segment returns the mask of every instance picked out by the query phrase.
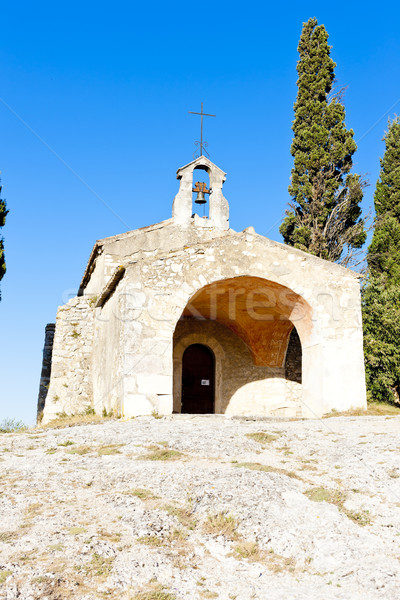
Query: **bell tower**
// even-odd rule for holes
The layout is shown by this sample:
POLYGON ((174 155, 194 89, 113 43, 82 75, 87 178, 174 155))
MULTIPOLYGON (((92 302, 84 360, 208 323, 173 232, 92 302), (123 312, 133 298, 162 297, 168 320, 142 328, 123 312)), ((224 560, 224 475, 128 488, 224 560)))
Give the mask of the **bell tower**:
POLYGON ((177 177, 180 181, 180 185, 179 190, 173 201, 172 215, 175 223, 185 227, 193 226, 200 227, 212 227, 224 230, 229 229, 229 206, 227 201, 222 192, 222 186, 226 179, 226 174, 206 157, 203 155, 177 170, 177 177), (193 213, 192 206, 192 196, 193 192, 197 192, 197 202, 201 204, 207 202, 205 194, 209 194, 209 218, 201 217, 193 213), (194 170, 205 170, 208 174, 210 183, 208 191, 204 186, 198 184, 194 185, 194 170))

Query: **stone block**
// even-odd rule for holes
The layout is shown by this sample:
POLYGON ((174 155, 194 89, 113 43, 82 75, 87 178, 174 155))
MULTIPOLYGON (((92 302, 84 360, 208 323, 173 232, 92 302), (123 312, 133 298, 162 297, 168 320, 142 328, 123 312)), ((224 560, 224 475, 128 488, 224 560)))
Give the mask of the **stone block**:
POLYGON ((125 394, 123 402, 123 417, 132 417, 151 414, 154 409, 153 405, 145 395, 139 394, 125 394))
POLYGON ((144 374, 140 374, 136 377, 139 393, 150 395, 155 394, 160 395, 167 394, 167 395, 172 393, 172 375, 162 375, 144 374))
POLYGON ((157 400, 157 409, 159 413, 160 414, 167 415, 172 413, 173 409, 173 398, 172 394, 166 394, 164 395, 158 395, 157 400))
POLYGON ((136 394, 137 392, 137 387, 136 378, 133 376, 125 376, 123 382, 123 386, 124 394, 132 394, 132 393, 136 394))

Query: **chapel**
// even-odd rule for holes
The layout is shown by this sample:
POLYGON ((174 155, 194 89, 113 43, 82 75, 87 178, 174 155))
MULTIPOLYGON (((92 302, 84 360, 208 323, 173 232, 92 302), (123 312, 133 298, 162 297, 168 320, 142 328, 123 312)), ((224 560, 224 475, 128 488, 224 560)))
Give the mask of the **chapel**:
POLYGON ((174 413, 317 418, 333 410, 341 411, 366 406, 359 275, 345 268, 257 234, 252 226, 238 233, 229 228, 229 206, 222 189, 227 175, 206 156, 201 156, 177 170, 179 189, 173 201, 172 218, 153 225, 97 241, 92 250, 76 296, 58 309, 56 323, 47 325, 38 406, 38 417, 46 423, 60 414, 75 414, 86 410, 128 417, 152 414, 168 415, 174 413))

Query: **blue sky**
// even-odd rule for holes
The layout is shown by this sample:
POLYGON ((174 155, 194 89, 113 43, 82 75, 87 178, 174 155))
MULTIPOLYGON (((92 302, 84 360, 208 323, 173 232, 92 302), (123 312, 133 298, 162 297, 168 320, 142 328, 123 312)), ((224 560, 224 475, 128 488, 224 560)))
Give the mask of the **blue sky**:
POLYGON ((199 118, 187 114, 204 104, 204 110, 218 116, 205 122, 205 137, 212 160, 228 173, 224 192, 230 204, 232 228, 239 230, 253 224, 258 232, 281 242, 278 227, 289 199, 287 191, 292 163, 290 154, 291 128, 296 90, 297 45, 303 22, 313 15, 328 28, 339 88, 345 85, 346 124, 354 129, 359 148, 355 157, 355 171, 366 175, 372 184, 365 192, 364 209, 370 208, 383 148, 382 140, 388 117, 400 112, 400 40, 398 32, 400 9, 397 2, 335 4, 323 2, 258 2, 237 3, 215 1, 206 5, 184 2, 95 2, 2 3, 0 55, 1 82, 0 101, 0 165, 3 189, 10 211, 4 230, 8 274, 0 283, 3 297, 0 303, 0 418, 13 417, 34 423, 45 323, 54 321, 58 305, 77 287, 94 241, 101 238, 170 218, 173 198, 177 190, 176 170, 191 160, 199 134, 199 118))

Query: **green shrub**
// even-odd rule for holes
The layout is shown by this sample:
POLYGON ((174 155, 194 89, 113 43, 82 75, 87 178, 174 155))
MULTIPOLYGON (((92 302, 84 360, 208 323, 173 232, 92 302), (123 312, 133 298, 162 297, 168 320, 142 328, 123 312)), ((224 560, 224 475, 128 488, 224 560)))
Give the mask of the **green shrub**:
POLYGON ((21 421, 17 421, 16 419, 9 418, 5 418, 0 424, 0 433, 9 433, 22 431, 26 429, 26 428, 25 424, 21 421))

